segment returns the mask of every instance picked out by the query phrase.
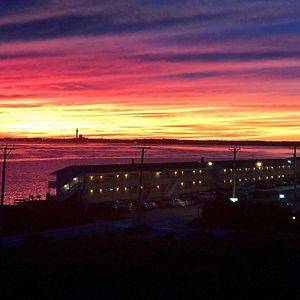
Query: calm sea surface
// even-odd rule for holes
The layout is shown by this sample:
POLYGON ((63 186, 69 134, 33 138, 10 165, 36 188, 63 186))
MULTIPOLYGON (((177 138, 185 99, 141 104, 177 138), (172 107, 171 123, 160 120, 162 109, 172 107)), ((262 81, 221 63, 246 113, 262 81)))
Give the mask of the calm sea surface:
MULTIPOLYGON (((35 196, 39 194, 44 198, 47 191, 48 181, 55 178, 49 174, 54 171, 72 165, 97 164, 126 163, 131 163, 132 159, 139 163, 140 152, 134 144, 103 144, 99 143, 71 144, 72 143, 58 144, 45 143, 43 144, 34 144, 16 144, 16 150, 10 154, 7 165, 7 174, 5 200, 6 204, 12 204, 14 199, 20 197, 27 197, 31 195, 35 196)), ((185 145, 155 145, 145 153, 145 162, 190 161, 195 161, 200 160, 202 156, 207 160, 231 159, 232 155, 228 149, 228 146, 203 146, 199 145, 195 146, 185 145)), ((291 150, 284 147, 248 147, 242 148, 238 154, 238 158, 285 158, 291 156, 291 150)), ((2 158, 1 160, 1 170, 2 168, 2 158)))

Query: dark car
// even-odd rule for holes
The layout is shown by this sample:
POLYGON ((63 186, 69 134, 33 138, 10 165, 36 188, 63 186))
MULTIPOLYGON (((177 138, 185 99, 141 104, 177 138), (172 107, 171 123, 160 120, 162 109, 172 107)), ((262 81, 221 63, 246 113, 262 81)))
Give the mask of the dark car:
POLYGON ((114 206, 115 210, 122 212, 126 212, 135 211, 136 209, 136 205, 135 207, 134 203, 130 202, 120 201, 115 201, 114 206))
MULTIPOLYGON (((141 210, 143 210, 143 211, 151 209, 150 203, 148 201, 142 200, 140 204, 141 210)), ((136 208, 137 210, 139 207, 139 202, 136 200, 132 201, 132 202, 136 208)))

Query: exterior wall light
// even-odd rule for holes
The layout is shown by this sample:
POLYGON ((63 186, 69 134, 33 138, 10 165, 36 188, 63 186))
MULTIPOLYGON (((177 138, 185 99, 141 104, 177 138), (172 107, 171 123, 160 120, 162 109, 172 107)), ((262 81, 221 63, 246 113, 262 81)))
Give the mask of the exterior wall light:
POLYGON ((231 197, 230 200, 231 202, 236 203, 238 200, 239 199, 235 197, 231 197))

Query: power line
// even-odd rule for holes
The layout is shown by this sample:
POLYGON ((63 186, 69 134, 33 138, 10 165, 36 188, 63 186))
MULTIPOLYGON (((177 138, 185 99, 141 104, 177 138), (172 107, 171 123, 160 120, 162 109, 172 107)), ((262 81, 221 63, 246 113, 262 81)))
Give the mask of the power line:
POLYGON ((238 152, 242 149, 239 147, 235 146, 233 147, 229 147, 229 151, 233 152, 233 183, 232 198, 236 198, 236 158, 237 152, 238 152))
POLYGON ((15 150, 15 146, 14 145, 10 146, 9 145, 5 145, 1 147, 0 148, 0 149, 3 154, 3 163, 2 176, 1 195, 0 207, 1 213, 0 214, 1 221, 0 219, 1 233, 3 229, 4 205, 5 188, 6 174, 6 164, 8 155, 14 150, 15 150))
POLYGON ((151 149, 151 147, 149 146, 139 146, 136 148, 141 149, 141 156, 140 171, 139 182, 138 199, 138 212, 137 225, 140 226, 141 224, 141 203, 142 193, 143 175, 143 168, 144 158, 145 150, 151 149))
POLYGON ((299 146, 295 146, 288 148, 293 150, 293 159, 294 175, 294 200, 296 203, 297 199, 297 149, 299 149, 300 147, 299 146))

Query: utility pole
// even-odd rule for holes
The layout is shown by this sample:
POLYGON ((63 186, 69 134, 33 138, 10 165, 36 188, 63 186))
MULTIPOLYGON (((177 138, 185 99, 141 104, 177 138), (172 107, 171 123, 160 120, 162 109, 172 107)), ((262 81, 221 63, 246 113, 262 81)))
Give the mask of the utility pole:
POLYGON ((142 193, 143 175, 143 168, 144 158, 145 150, 151 149, 151 147, 147 146, 139 146, 136 148, 141 149, 141 156, 140 171, 139 182, 138 199, 138 214, 137 225, 140 226, 141 224, 141 203, 142 193))
POLYGON ((288 148, 293 150, 293 161, 294 167, 293 165, 294 169, 294 202, 298 201, 297 200, 297 149, 300 147, 296 146, 293 146, 295 147, 288 148))
POLYGON ((15 150, 15 148, 14 146, 10 146, 6 145, 1 147, 0 148, 3 154, 3 160, 2 179, 1 191, 0 212, 0 228, 2 233, 4 222, 4 201, 5 189, 6 171, 6 167, 7 157, 11 152, 11 151, 15 150))
POLYGON ((239 147, 233 146, 235 147, 229 147, 229 151, 233 152, 233 183, 232 198, 236 198, 236 156, 237 152, 238 152, 242 149, 239 147))

